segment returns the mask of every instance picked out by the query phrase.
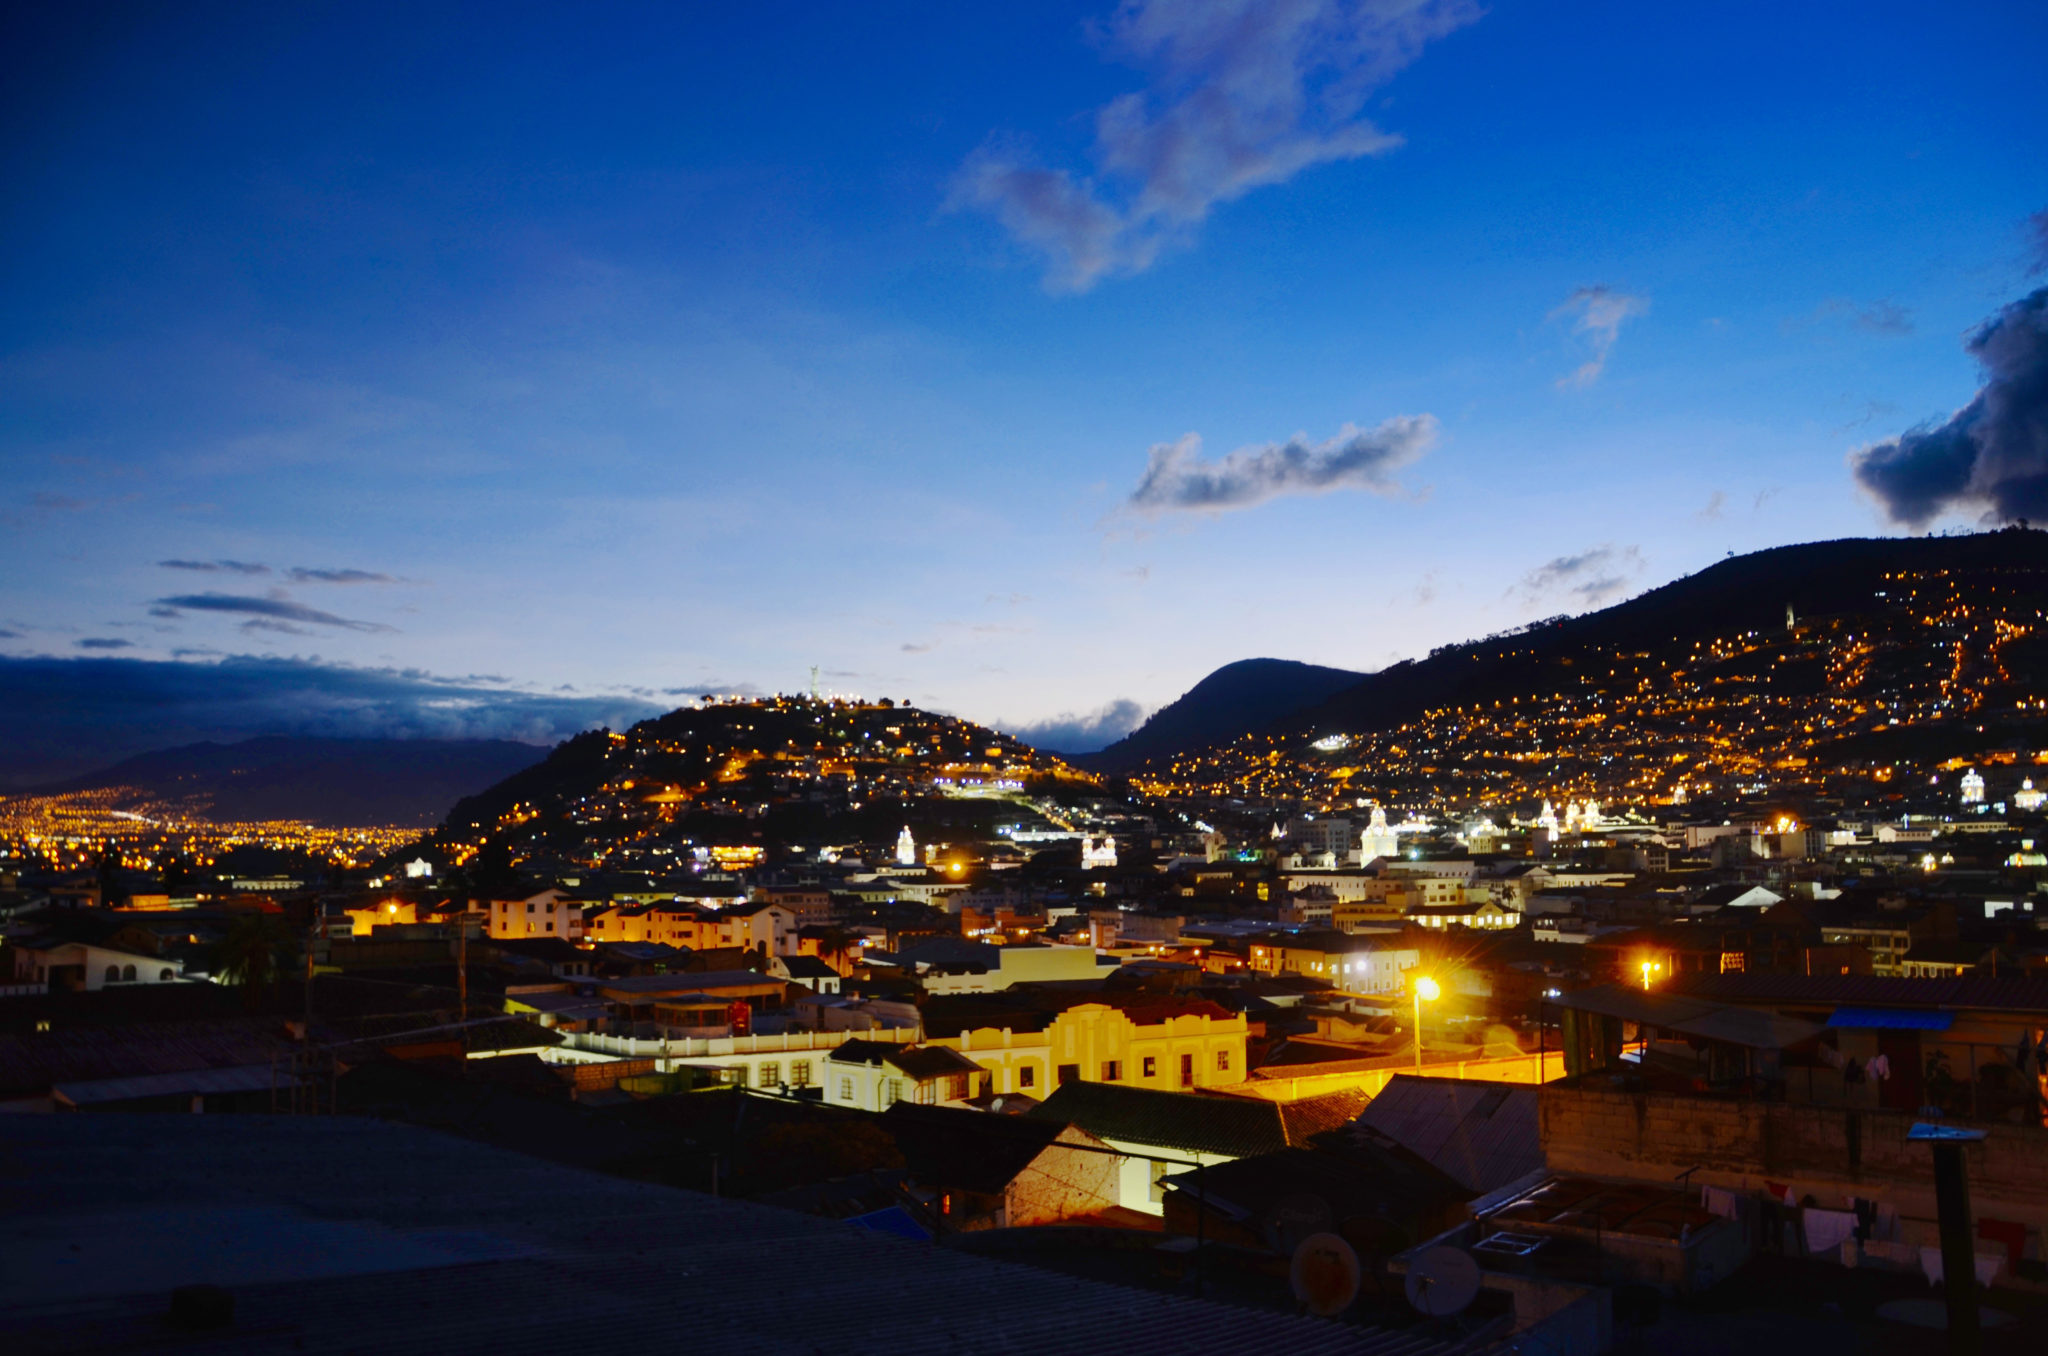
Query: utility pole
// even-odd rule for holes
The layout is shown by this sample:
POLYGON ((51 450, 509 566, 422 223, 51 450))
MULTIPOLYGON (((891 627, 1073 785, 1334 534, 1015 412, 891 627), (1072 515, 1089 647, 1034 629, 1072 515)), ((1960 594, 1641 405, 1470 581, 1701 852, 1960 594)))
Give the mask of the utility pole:
POLYGON ((461 906, 456 915, 457 936, 456 940, 458 980, 458 1021, 466 1055, 468 1038, 467 1015, 467 981, 466 948, 468 917, 468 899, 465 897, 458 901, 461 906))
POLYGON ((1928 1143, 1932 1151, 1938 1218, 1938 1236, 1942 1258, 1947 1310, 1948 1347, 1953 1356, 1976 1356, 1981 1349, 1980 1320, 1967 1176, 1966 1146, 1985 1140, 1985 1131, 1922 1122, 1911 1127, 1907 1140, 1928 1143))

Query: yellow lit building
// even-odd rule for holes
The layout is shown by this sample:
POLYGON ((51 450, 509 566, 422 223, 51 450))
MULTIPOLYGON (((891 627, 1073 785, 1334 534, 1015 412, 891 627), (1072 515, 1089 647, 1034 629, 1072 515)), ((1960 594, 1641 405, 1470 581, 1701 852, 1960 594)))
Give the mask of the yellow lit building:
POLYGON ((1161 998, 1084 1002, 1059 1010, 966 999, 935 999, 926 1009, 926 1043, 955 1049, 991 1072, 990 1092, 1044 1097, 1062 1083, 1079 1080, 1167 1090, 1188 1090, 1241 1084, 1246 1078, 1247 1019, 1204 1000, 1161 998))
POLYGON ((346 913, 352 924, 352 935, 359 937, 370 936, 374 926, 397 924, 413 924, 420 921, 417 904, 412 900, 390 898, 376 900, 357 907, 347 909, 346 913))

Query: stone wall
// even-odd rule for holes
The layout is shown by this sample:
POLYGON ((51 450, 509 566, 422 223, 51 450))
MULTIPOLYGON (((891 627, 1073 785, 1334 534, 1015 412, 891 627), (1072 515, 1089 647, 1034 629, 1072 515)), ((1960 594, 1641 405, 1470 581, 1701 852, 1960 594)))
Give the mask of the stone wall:
MULTIPOLYGON (((1915 1117, 1902 1112, 1631 1092, 1558 1083, 1544 1086, 1540 1094, 1540 1135, 1551 1171, 1668 1182, 1693 1168, 1691 1180, 1755 1192, 1772 1180, 1819 1194, 1854 1195, 1897 1202, 1903 1213, 1933 1218, 1931 1153, 1927 1146, 1906 1140, 1915 1117)), ((1971 1194, 1978 1213, 2038 1221, 2048 1217, 2048 1129, 1987 1122, 1985 1142, 1968 1150, 1971 1194)))
POLYGON ((1007 1226, 1014 1227, 1049 1224, 1105 1210, 1118 1204, 1121 1156, 1088 1150, 1104 1148, 1101 1141, 1070 1125, 1011 1182, 1005 1197, 1007 1226), (1086 1147, 1069 1149, 1068 1144, 1086 1147))

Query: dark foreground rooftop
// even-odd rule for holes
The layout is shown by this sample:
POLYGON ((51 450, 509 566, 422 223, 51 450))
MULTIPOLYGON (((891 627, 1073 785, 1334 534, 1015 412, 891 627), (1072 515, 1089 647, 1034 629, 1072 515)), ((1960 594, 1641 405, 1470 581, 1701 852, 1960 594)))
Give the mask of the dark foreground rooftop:
POLYGON ((1053 1274, 872 1233, 794 1212, 602 1176, 419 1129, 348 1117, 0 1116, 0 1324, 10 1356, 60 1351, 419 1352, 553 1353, 628 1342, 638 1349, 718 1353, 959 1352, 1044 1353, 1369 1353, 1373 1356, 1428 1356, 1446 1349, 1423 1337, 1259 1312, 1053 1274), (232 1327, 191 1334, 167 1326, 170 1291, 192 1282, 225 1286, 236 1300, 232 1327))

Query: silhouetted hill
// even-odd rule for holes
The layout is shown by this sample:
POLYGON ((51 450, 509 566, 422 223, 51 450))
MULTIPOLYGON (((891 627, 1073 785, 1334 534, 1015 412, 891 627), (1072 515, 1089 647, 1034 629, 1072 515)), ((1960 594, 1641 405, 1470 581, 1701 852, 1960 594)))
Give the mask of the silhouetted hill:
POLYGON ((1039 827, 1037 813, 1000 793, 1026 790, 1093 793, 1097 782, 1009 734, 895 702, 778 697, 685 707, 616 732, 596 729, 561 743, 543 760, 452 806, 437 837, 445 845, 475 845, 489 840, 528 856, 555 852, 579 861, 601 856, 621 869, 674 868, 698 845, 761 842, 892 842, 905 824, 915 827, 920 842, 959 834, 993 835, 995 819, 1039 827), (958 797, 950 793, 973 785, 988 789, 988 796, 958 797))
POLYGON ((2048 736, 2048 536, 2021 528, 1959 537, 1856 539, 1781 547, 1731 559, 1612 607, 1577 617, 1554 617, 1398 664, 1235 739, 1156 757, 1131 775, 1153 794, 1318 805, 1367 803, 1453 807, 1593 797, 1608 803, 1776 794, 1894 802, 1975 761, 2005 793, 2016 790, 2048 736))
POLYGON ((1362 676, 1356 672, 1286 660, 1264 658, 1236 661, 1212 672, 1176 701, 1154 713, 1143 725, 1107 748, 1071 760, 1092 771, 1122 774, 1155 758, 1224 741, 1266 727, 1358 683, 1362 676))
POLYGON ((549 756, 545 747, 510 741, 347 739, 273 736, 226 744, 206 742, 139 755, 91 774, 35 789, 27 794, 49 794, 114 787, 132 788, 146 796, 184 803, 213 821, 293 819, 333 826, 432 826, 457 802, 549 756))
POLYGON ((1387 729, 1435 706, 1503 700, 1583 685, 1583 660, 1589 656, 1640 653, 1748 631, 1784 632, 1788 606, 1800 622, 1845 615, 1878 618, 1901 610, 1895 601, 1884 599, 1889 575, 1952 575, 1964 590, 1994 587, 1997 576, 2015 574, 2036 591, 2048 566, 2048 532, 2010 529, 1966 536, 1848 539, 1784 546, 1738 556, 1605 609, 1577 616, 1548 619, 1513 632, 1440 648, 1424 660, 1399 663, 1271 723, 1276 732, 1387 729))

